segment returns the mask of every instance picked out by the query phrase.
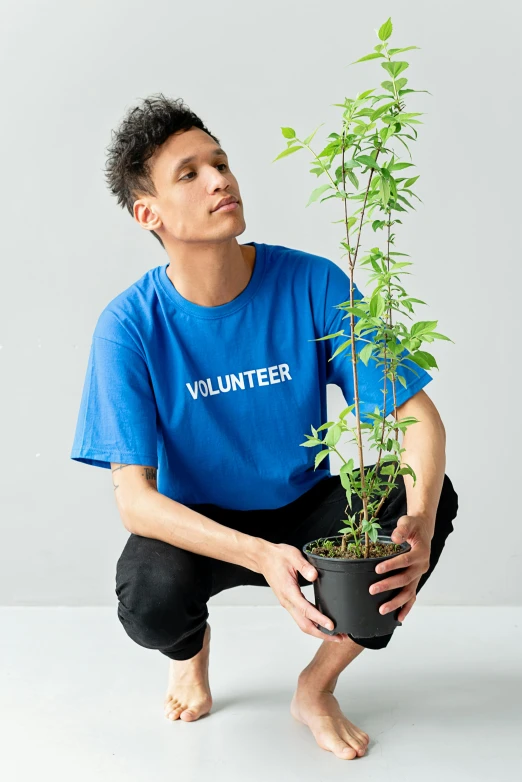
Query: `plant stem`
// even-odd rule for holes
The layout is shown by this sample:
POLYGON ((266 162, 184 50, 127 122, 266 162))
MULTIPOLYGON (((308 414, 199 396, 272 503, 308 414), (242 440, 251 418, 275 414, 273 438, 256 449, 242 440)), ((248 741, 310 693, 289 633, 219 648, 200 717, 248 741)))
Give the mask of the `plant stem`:
MULTIPOLYGON (((350 321, 352 338, 351 343, 351 349, 354 387, 354 397, 356 412, 357 438, 357 444, 359 460, 364 520, 368 518, 367 500, 368 501, 365 485, 364 458, 362 442, 357 366, 356 367, 357 357, 355 346, 354 315, 353 311, 354 301, 353 293, 354 277, 354 269, 360 244, 360 240, 365 209, 374 169, 372 167, 366 190, 360 221, 356 248, 352 259, 351 254, 348 219, 346 199, 343 199, 344 203, 350 277, 350 321)), ((345 129, 343 129, 342 146, 342 159, 343 191, 346 187, 345 160, 345 129)), ((368 533, 365 531, 365 544, 364 557, 368 558, 370 541, 368 533)), ((375 157, 376 161, 380 151, 380 147, 375 157)))

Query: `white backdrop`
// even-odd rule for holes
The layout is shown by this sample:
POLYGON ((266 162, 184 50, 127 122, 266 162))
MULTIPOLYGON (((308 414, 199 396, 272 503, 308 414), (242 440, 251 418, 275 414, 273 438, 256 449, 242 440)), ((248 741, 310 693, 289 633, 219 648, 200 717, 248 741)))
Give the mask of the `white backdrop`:
MULTIPOLYGON (((306 151, 271 165, 285 145, 280 126, 293 126, 302 139, 323 122, 315 149, 339 126, 340 109, 331 106, 381 81, 376 63, 347 66, 378 43, 375 31, 391 14, 394 27, 392 46, 418 45, 422 50, 408 52, 410 86, 432 92, 412 96, 408 109, 427 112, 412 151, 420 178, 415 188, 423 200, 397 230, 397 249, 411 254, 413 276, 406 278, 408 291, 430 305, 416 309, 418 318, 439 320, 438 329, 456 343, 435 342, 433 346, 440 370, 426 390, 440 410, 447 432, 447 471, 459 495, 459 514, 438 567, 418 598, 421 604, 521 604, 521 518, 518 511, 519 361, 520 222, 519 207, 520 49, 521 11, 517 2, 438 2, 436 6, 415 2, 329 3, 327 11, 317 2, 201 2, 188 5, 157 0, 151 7, 129 0, 71 3, 59 1, 4 3, 0 52, 3 73, 1 287, 0 291, 1 489, 0 603, 8 605, 116 605, 114 589, 115 564, 128 536, 115 506, 110 472, 69 460, 93 328, 104 305, 149 269, 168 261, 158 242, 138 226, 107 191, 102 172, 111 128, 116 127, 127 108, 153 93, 183 98, 225 145, 241 190, 248 229, 237 240, 281 244, 324 255, 343 265, 339 250, 341 210, 336 202, 304 208, 317 180, 311 175, 306 151)), ((213 603, 277 603, 269 588, 240 587, 213 598, 213 603)), ((339 388, 328 387, 330 421, 346 405, 339 388)), ((367 277, 358 277, 364 291, 367 277)), ((312 600, 312 585, 304 593, 312 600)))

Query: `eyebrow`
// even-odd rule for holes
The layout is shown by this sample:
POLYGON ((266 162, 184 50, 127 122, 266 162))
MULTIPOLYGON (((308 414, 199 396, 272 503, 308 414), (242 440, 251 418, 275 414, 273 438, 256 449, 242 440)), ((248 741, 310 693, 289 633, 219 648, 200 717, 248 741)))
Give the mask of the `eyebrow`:
MULTIPOLYGON (((173 175, 176 173, 186 165, 196 159, 197 156, 193 155, 181 159, 177 163, 172 170, 171 174, 173 175)), ((211 156, 215 156, 216 157, 222 155, 226 156, 228 154, 220 147, 215 149, 211 152, 211 156)))

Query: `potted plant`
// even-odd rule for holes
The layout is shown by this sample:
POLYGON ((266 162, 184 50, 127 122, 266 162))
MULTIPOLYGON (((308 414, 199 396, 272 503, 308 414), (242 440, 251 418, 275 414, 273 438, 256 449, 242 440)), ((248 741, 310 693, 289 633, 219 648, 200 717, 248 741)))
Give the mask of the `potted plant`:
POLYGON ((397 475, 411 475, 415 486, 416 478, 413 468, 403 461, 399 434, 418 421, 414 416, 396 420, 396 382, 407 385, 400 367, 412 368, 412 362, 426 370, 438 367, 433 354, 421 349, 421 343, 450 338, 434 331, 438 321, 417 321, 409 327, 395 316, 404 315, 412 321, 413 303, 426 303, 410 296, 398 281, 411 262, 395 260, 408 254, 395 251, 393 226, 403 223, 394 213, 402 213, 413 207, 409 199, 418 197, 411 188, 419 177, 399 174, 415 164, 398 160, 394 142, 402 144, 412 156, 405 139, 417 140, 414 124, 421 124, 418 112, 406 112, 405 96, 422 90, 409 89, 404 74, 410 63, 395 56, 420 47, 388 48, 393 28, 390 17, 378 30, 379 42, 371 53, 354 62, 377 60, 388 76, 381 84, 380 95, 373 87, 337 105, 343 109, 341 134, 331 132, 327 145, 317 155, 310 149, 310 142, 321 125, 302 142, 291 127, 281 128, 288 145, 275 161, 307 147, 315 158, 310 172, 330 180, 313 191, 307 204, 339 197, 343 202, 345 239, 340 243, 349 259, 350 299, 337 305, 350 319, 350 335, 345 335, 343 330, 318 338, 324 340, 347 336, 328 361, 350 350, 353 373, 354 403, 342 411, 337 421, 328 421, 312 431, 302 446, 322 448, 315 456, 315 469, 331 451, 341 458, 340 480, 346 492, 347 504, 339 535, 308 542, 301 550, 320 575, 313 581, 316 607, 334 622, 334 630, 319 629, 328 634, 349 633, 356 637, 371 637, 390 633, 399 624, 396 611, 381 616, 378 607, 399 593, 400 587, 373 596, 369 592, 370 585, 388 576, 375 574, 376 562, 397 556, 411 548, 408 543, 394 544, 390 536, 380 535, 379 512, 386 498, 395 486, 397 475), (382 408, 377 406, 361 420, 358 372, 358 361, 376 361, 382 368, 384 383, 382 408), (370 269, 375 287, 370 295, 354 297, 354 270, 358 260, 362 228, 370 222, 374 233, 383 232, 384 248, 371 247, 357 264, 370 269), (353 457, 346 461, 336 447, 341 437, 348 432, 357 448, 359 466, 355 466, 353 457), (377 462, 365 472, 363 434, 367 436, 370 447, 378 450, 377 462), (386 416, 386 378, 391 382, 395 420, 389 421, 386 416), (353 495, 360 497, 362 509, 357 513, 350 514, 353 495), (352 216, 348 216, 348 201, 361 203, 352 216), (353 411, 356 426, 349 426, 345 417, 353 411), (353 193, 347 189, 348 181, 353 187, 353 193), (360 185, 359 177, 368 178, 360 185))

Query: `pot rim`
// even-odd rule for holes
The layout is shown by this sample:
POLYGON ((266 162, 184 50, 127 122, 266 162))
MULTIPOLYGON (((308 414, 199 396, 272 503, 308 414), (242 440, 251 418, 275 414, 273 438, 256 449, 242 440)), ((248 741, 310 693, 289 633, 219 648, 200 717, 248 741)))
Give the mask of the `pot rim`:
MULTIPOLYGON (((392 554, 379 557, 357 558, 356 559, 339 557, 327 557, 317 554, 312 553, 306 550, 309 545, 320 539, 326 540, 341 539, 344 535, 327 535, 329 536, 319 537, 307 542, 302 548, 303 553, 307 556, 314 558, 320 561, 356 563, 362 562, 366 563, 389 559, 405 553, 411 549, 411 545, 406 541, 400 544, 401 550, 392 554)), ((378 535, 377 541, 393 543, 390 535, 378 535)))

